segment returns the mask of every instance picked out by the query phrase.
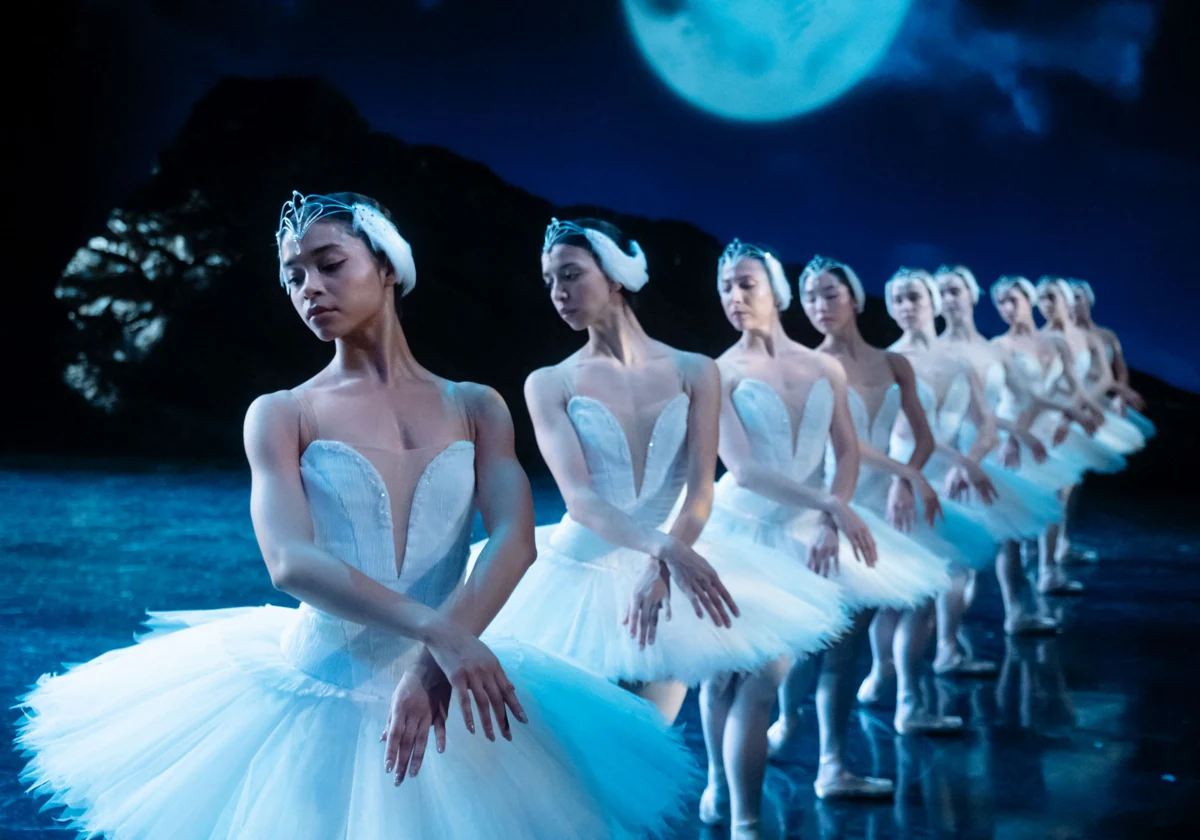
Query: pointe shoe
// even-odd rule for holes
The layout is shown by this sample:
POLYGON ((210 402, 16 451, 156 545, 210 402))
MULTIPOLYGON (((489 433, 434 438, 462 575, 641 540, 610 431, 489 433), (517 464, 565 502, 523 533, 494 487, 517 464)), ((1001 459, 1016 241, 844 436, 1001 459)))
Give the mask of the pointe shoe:
POLYGON ((960 716, 938 716, 926 712, 912 711, 906 713, 898 711, 894 719, 894 728, 899 735, 953 735, 962 734, 965 724, 960 716))
POLYGON ((762 835, 760 831, 760 821, 757 819, 741 820, 731 828, 731 840, 758 840, 762 835))
POLYGON ((782 717, 769 726, 767 735, 768 743, 768 759, 776 760, 785 753, 792 740, 797 736, 799 728, 798 724, 787 725, 782 717))
POLYGON ((894 670, 890 670, 886 675, 881 675, 874 667, 861 684, 856 695, 858 702, 865 706, 881 705, 888 693, 885 689, 886 683, 894 677, 894 670))
POLYGON ((1060 629, 1058 622, 1053 619, 1039 616, 1025 616, 1011 621, 1006 621, 1004 627, 1006 634, 1014 636, 1047 635, 1056 635, 1060 629))
POLYGON ((1039 593, 1046 595, 1078 595, 1083 594, 1086 590, 1086 586, 1079 581, 1065 578, 1064 579, 1043 583, 1039 583, 1038 588, 1039 593))
POLYGON ((718 825, 729 818, 729 801, 727 788, 720 788, 709 783, 702 794, 699 806, 699 819, 706 825, 718 825))
POLYGON ((944 676, 987 677, 994 676, 999 671, 996 663, 990 661, 972 659, 960 652, 952 656, 946 657, 938 657, 933 664, 933 670, 935 674, 944 676))
POLYGON ((859 777, 844 771, 831 780, 825 781, 819 780, 814 782, 814 793, 819 800, 868 799, 877 800, 892 799, 894 795, 894 784, 891 780, 873 777, 859 777))

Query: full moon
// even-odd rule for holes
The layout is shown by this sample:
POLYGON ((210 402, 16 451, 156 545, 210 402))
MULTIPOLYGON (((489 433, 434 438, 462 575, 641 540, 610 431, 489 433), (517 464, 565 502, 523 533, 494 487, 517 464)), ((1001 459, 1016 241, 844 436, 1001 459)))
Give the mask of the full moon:
POLYGON ((642 54, 670 88, 696 106, 725 118, 749 121, 774 121, 793 117, 831 102, 861 80, 887 51, 906 15, 912 0, 623 0, 627 20, 642 54))

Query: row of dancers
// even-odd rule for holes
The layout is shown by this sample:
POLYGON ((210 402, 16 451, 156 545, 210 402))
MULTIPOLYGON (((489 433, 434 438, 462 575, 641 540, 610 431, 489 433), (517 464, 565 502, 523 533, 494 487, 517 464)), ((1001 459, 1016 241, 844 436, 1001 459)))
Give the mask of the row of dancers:
POLYGON ((1153 431, 1128 380, 1116 338, 1090 321, 1091 287, 1054 278, 1001 277, 990 294, 1010 330, 989 342, 973 326, 981 288, 966 267, 899 271, 884 288, 889 312, 905 333, 889 350, 871 347, 857 330, 866 290, 848 264, 818 256, 805 267, 795 288, 806 315, 825 338, 815 351, 787 337, 779 315, 793 303, 793 285, 772 252, 735 239, 718 260, 716 294, 739 340, 716 360, 667 346, 646 334, 631 304, 649 278, 644 252, 616 226, 600 220, 551 221, 542 246, 543 280, 558 316, 588 340, 576 354, 529 375, 524 393, 540 451, 567 505, 562 522, 536 528, 529 482, 515 455, 510 411, 492 388, 439 378, 415 360, 398 316, 400 299, 416 285, 414 256, 384 207, 363 194, 296 195, 284 205, 278 230, 280 282, 306 326, 336 349, 331 364, 302 385, 255 399, 244 422, 254 530, 273 584, 301 605, 152 613, 138 642, 41 680, 23 699, 17 743, 29 759, 22 778, 78 829, 112 838, 640 837, 665 833, 684 810, 702 774, 672 725, 690 686, 698 686, 708 764, 699 817, 708 824, 729 821, 733 837, 758 837, 767 759, 790 745, 814 679, 820 755, 814 788, 818 798, 891 797, 891 781, 852 773, 844 754, 852 702, 881 703, 894 677, 897 733, 916 734, 960 731, 962 720, 924 708, 918 684, 936 627, 935 672, 948 675, 985 675, 996 666, 971 658, 958 639, 978 570, 996 568, 1010 635, 1055 632, 1054 620, 1039 613, 1021 565, 1021 543, 1038 541, 1039 590, 1076 591, 1065 573, 1065 501, 1086 472, 1115 472, 1153 431), (869 638, 873 668, 858 685, 854 665, 869 638), (477 511, 488 539, 469 544, 477 511))

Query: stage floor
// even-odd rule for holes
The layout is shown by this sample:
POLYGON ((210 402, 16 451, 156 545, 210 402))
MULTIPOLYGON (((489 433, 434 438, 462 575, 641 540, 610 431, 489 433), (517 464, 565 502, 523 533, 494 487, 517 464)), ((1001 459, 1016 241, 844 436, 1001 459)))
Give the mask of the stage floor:
MULTIPOLYGON (((1077 542, 1098 552, 1098 560, 1073 567, 1088 594, 1049 604, 1067 628, 1057 639, 1011 641, 1002 637, 995 580, 987 579, 967 625, 977 655, 1001 663, 997 680, 926 680, 930 702, 967 719, 968 733, 956 739, 900 738, 890 728, 891 711, 855 711, 850 729, 853 768, 897 779, 898 796, 892 805, 825 805, 814 800, 811 785, 816 759, 815 720, 809 709, 801 741, 767 774, 766 809, 774 836, 817 838, 1081 838, 1190 836, 1200 797, 1197 771, 1200 742, 1200 540, 1189 505, 1113 496, 1089 489, 1082 498, 1077 542)), ((246 506, 246 478, 240 471, 62 467, 0 471, 0 693, 10 704, 42 673, 129 642, 144 609, 187 609, 286 601, 271 589, 254 547, 246 506)), ((16 778, 22 762, 12 750, 0 750, 0 838, 62 838, 52 816, 24 794, 16 778)), ((697 705, 690 696, 680 718, 690 743, 703 761, 697 705)), ((538 496, 539 522, 553 521, 561 512, 560 500, 541 482, 538 496)), ((676 838, 727 836, 727 828, 708 829, 695 821, 678 827, 676 838)), ((3 738, 9 742, 16 711, 4 720, 3 738)))

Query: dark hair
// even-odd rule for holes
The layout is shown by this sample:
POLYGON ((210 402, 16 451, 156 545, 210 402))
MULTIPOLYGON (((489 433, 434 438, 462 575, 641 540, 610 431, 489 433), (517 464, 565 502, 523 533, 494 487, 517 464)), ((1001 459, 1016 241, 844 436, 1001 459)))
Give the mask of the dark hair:
MULTIPOLYGON (((634 255, 631 238, 613 223, 600 219, 587 217, 573 220, 570 223, 586 228, 598 231, 613 240, 621 251, 630 256, 634 255)), ((586 235, 576 233, 569 233, 556 240, 554 244, 562 244, 581 248, 590 253, 599 267, 600 259, 586 235)), ((637 303, 637 294, 622 285, 620 291, 625 303, 635 310, 637 303)))
MULTIPOLYGON (((344 229, 364 243, 381 266, 390 265, 390 261, 382 251, 376 249, 367 235, 353 224, 353 219, 347 211, 341 211, 330 214, 328 221, 342 225, 344 229)), ((390 222, 394 223, 392 215, 386 206, 374 198, 356 192, 345 191, 327 194, 329 198, 350 206, 357 204, 369 206, 376 210, 390 222)))

